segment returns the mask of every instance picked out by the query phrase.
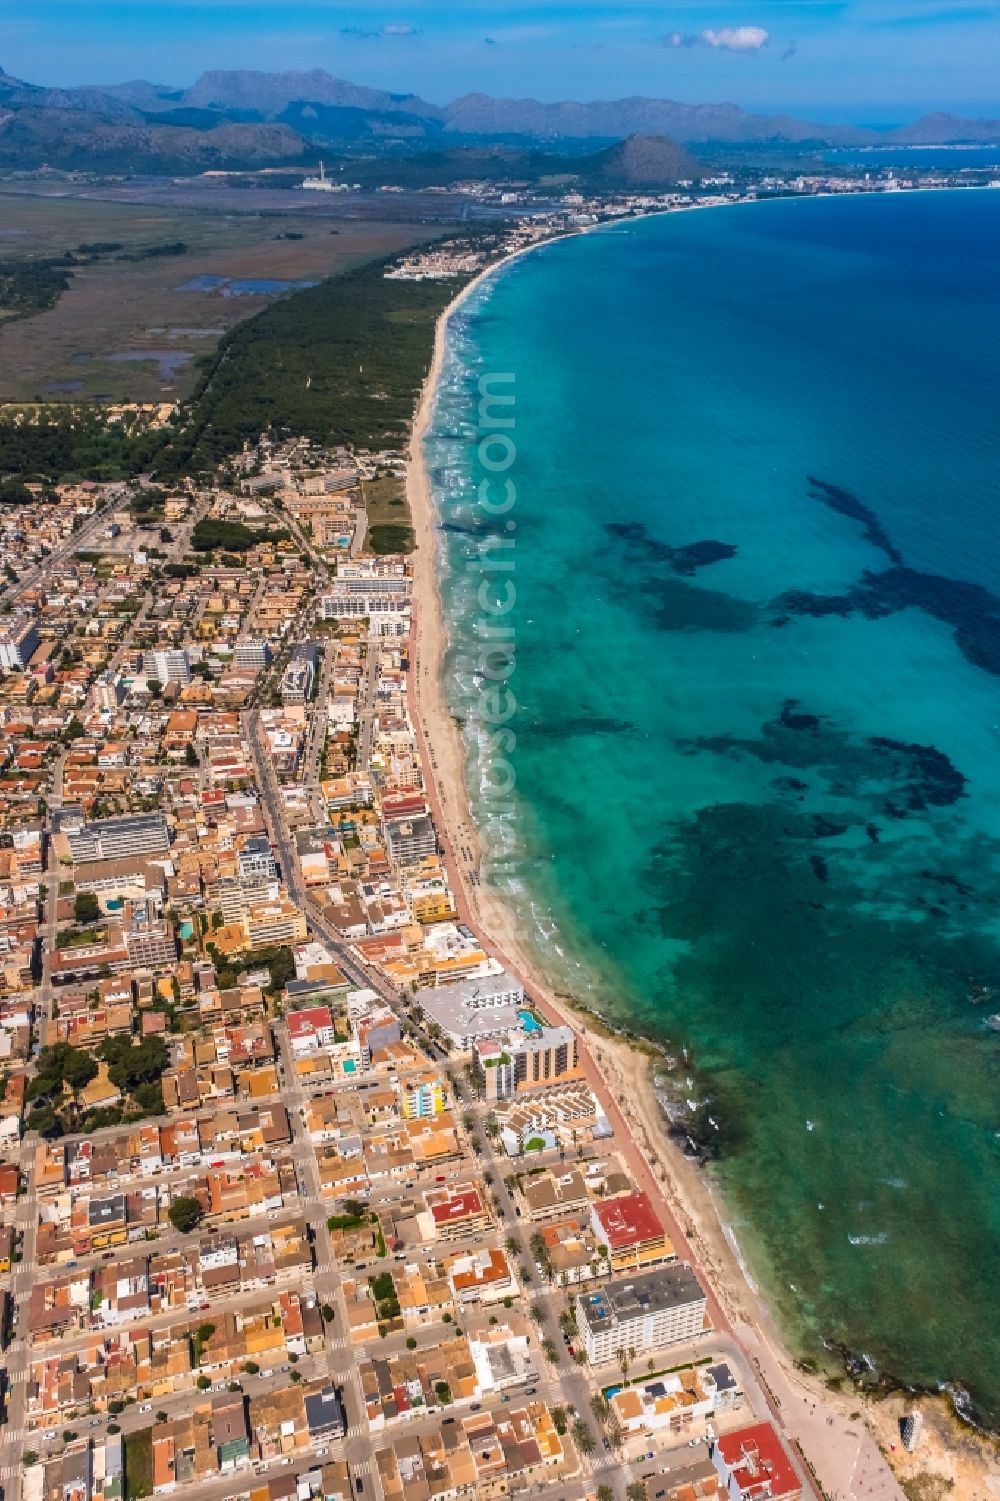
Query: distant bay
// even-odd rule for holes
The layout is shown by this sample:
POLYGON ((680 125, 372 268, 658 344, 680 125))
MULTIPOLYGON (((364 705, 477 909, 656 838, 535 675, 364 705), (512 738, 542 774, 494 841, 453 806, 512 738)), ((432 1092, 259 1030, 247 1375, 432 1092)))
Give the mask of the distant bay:
MULTIPOLYGON (((737 1236, 794 1348, 808 1357, 842 1345, 910 1383, 964 1382, 985 1419, 1000 1424, 1000 1092, 1000 827, 1000 194, 983 190, 770 203, 653 218, 561 242, 512 264, 456 314, 427 453, 442 521, 442 588, 451 641, 445 688, 461 719, 476 691, 473 633, 477 607, 476 384, 483 373, 514 372, 516 508, 515 808, 518 845, 514 866, 494 875, 557 984, 644 1032, 691 1048, 691 1092, 724 1149, 716 1166, 737 1236)), ((494 813, 470 736, 470 800, 485 832, 494 813)))

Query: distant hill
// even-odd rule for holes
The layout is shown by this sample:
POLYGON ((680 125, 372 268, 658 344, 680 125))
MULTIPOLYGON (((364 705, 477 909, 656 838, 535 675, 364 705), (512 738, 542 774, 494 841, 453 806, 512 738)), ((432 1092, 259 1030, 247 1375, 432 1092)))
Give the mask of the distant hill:
POLYGON ((656 188, 672 186, 681 180, 696 179, 703 173, 702 164, 674 141, 666 137, 636 134, 594 155, 580 160, 576 165, 587 181, 634 188, 656 188))
POLYGON ((567 187, 598 189, 641 187, 653 189, 671 186, 681 179, 696 179, 704 173, 704 165, 674 142, 659 137, 635 137, 595 153, 571 156, 501 145, 453 146, 440 150, 352 161, 348 168, 353 179, 367 189, 391 184, 414 189, 473 181, 534 183, 557 180, 567 187))
POLYGON ((947 113, 932 113, 909 125, 898 128, 889 133, 889 138, 893 143, 914 145, 993 144, 1000 143, 1000 119, 967 119, 947 113))
POLYGON ((533 99, 497 99, 481 94, 469 94, 445 107, 445 130, 470 134, 497 135, 521 134, 540 140, 595 137, 618 138, 634 134, 665 135, 686 143, 794 142, 820 141, 832 144, 865 144, 874 139, 876 133, 859 127, 819 125, 785 116, 756 116, 732 104, 683 104, 675 101, 635 97, 612 101, 544 103, 533 99))
MULTIPOLYGON (((53 166, 122 172, 198 172, 210 167, 245 168, 314 162, 318 149, 386 158, 422 153, 424 173, 431 171, 431 155, 460 147, 507 147, 514 152, 553 151, 582 158, 597 145, 608 146, 613 154, 592 169, 593 181, 658 186, 691 174, 676 154, 682 147, 855 145, 972 143, 1000 141, 1000 122, 935 114, 888 132, 810 122, 783 115, 755 115, 729 103, 690 104, 638 96, 614 101, 546 102, 468 94, 440 108, 414 94, 396 94, 337 79, 320 68, 302 72, 211 71, 187 88, 139 80, 112 85, 46 88, 0 73, 0 169, 53 166)), ((492 155, 486 165, 490 174, 500 171, 500 159, 492 155)))
POLYGON ((226 110, 258 110, 265 116, 281 114, 289 105, 301 102, 384 113, 398 112, 434 120, 442 119, 442 110, 413 95, 397 95, 336 79, 320 68, 305 72, 287 72, 275 74, 247 71, 216 71, 203 74, 192 87, 183 92, 182 101, 185 105, 226 110))
POLYGON ((206 130, 187 127, 156 126, 119 120, 109 121, 95 114, 66 107, 57 110, 28 108, 6 113, 0 103, 0 169, 23 169, 44 166, 128 174, 139 172, 197 173, 212 169, 253 169, 276 164, 297 165, 312 154, 303 138, 283 124, 220 124, 206 130))

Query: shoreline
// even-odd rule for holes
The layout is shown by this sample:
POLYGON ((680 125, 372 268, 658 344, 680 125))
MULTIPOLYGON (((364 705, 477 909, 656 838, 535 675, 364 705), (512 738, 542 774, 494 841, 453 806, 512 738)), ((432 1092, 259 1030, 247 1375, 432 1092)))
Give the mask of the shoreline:
MULTIPOLYGON (((407 683, 411 714, 425 769, 428 794, 459 916, 479 935, 484 947, 522 981, 555 1022, 566 1022, 579 1033, 581 1066, 611 1120, 616 1146, 628 1163, 636 1184, 651 1194, 680 1260, 690 1260, 707 1288, 710 1314, 722 1350, 729 1341, 750 1375, 756 1375, 766 1405, 797 1451, 805 1475, 826 1495, 851 1496, 857 1483, 879 1483, 886 1497, 904 1496, 884 1456, 885 1436, 876 1443, 858 1408, 869 1405, 848 1383, 844 1392, 830 1390, 822 1376, 801 1372, 745 1263, 717 1186, 672 1141, 652 1080, 653 1051, 604 1033, 599 1020, 555 993, 540 960, 524 937, 516 912, 478 879, 482 847, 466 796, 466 751, 461 730, 446 704, 441 669, 447 642, 440 595, 438 513, 424 459, 424 442, 433 420, 451 318, 478 288, 521 256, 574 233, 523 246, 479 273, 454 297, 436 321, 432 360, 417 405, 409 443, 406 485, 417 545, 414 555, 413 657, 407 683)), ((576 233, 611 226, 593 225, 576 233)))

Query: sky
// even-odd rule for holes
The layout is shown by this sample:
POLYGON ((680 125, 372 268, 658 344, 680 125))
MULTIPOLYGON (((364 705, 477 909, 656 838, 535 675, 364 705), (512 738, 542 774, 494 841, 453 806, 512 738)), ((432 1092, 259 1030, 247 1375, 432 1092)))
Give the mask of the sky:
POLYGON ((185 86, 208 68, 276 70, 322 68, 339 77, 444 103, 469 91, 548 100, 610 98, 639 94, 694 102, 727 100, 756 111, 784 111, 826 121, 895 124, 935 109, 1000 117, 1000 0, 679 0, 655 4, 600 0, 540 0, 534 4, 487 0, 372 0, 365 5, 329 0, 0 0, 0 64, 9 73, 41 84, 104 83, 137 78, 185 86))

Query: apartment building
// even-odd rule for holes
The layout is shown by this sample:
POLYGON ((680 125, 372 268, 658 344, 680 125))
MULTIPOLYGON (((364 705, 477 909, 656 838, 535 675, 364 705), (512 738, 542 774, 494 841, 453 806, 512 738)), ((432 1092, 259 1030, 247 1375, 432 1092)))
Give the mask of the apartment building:
POLYGON ((541 1027, 536 1024, 528 1031, 513 1032, 501 1039, 484 1039, 474 1046, 473 1059, 480 1087, 487 1101, 491 1103, 512 1098, 515 1093, 545 1087, 557 1080, 576 1076, 578 1069, 578 1044, 576 1034, 569 1026, 541 1027))
POLYGON ((591 1227, 614 1271, 634 1270, 641 1271, 673 1258, 673 1248, 647 1194, 640 1190, 599 1201, 592 1206, 591 1227))
POLYGON ((143 902, 127 902, 123 916, 124 939, 132 965, 137 968, 155 968, 172 965, 177 957, 176 941, 172 924, 160 915, 155 901, 148 900, 143 902))
POLYGON ((265 836, 254 835, 245 840, 236 857, 239 880, 247 884, 272 881, 277 878, 277 864, 269 841, 265 836))
POLYGON ((244 927, 252 949, 260 949, 305 940, 307 936, 307 927, 304 915, 292 902, 283 899, 276 902, 254 908, 244 918, 244 927))
POLYGON ((74 864, 107 860, 119 860, 142 855, 167 852, 171 841, 163 815, 157 812, 86 822, 72 823, 68 820, 63 821, 61 831, 65 833, 71 857, 74 864))
POLYGON ((303 705, 312 698, 318 663, 318 655, 316 647, 310 643, 303 643, 296 646, 283 676, 281 684, 281 694, 282 702, 287 705, 303 705))
POLYGON ((403 1118, 407 1120, 430 1118, 442 1113, 445 1109, 446 1101, 444 1086, 441 1080, 432 1076, 405 1081, 401 1087, 402 1107, 403 1118))
POLYGON ((770 1422, 766 1421, 720 1436, 713 1444, 710 1452, 718 1477, 731 1501, 797 1501, 802 1493, 802 1484, 794 1465, 778 1434, 770 1422))
POLYGON ((19 616, 8 622, 0 629, 0 668, 9 671, 24 671, 41 641, 35 623, 30 617, 19 616))
POLYGON ((420 992, 419 1002, 428 1020, 438 1025, 455 1047, 469 1048, 481 1038, 503 1038, 521 1023, 517 1009, 524 1004, 524 987, 505 971, 472 977, 452 984, 427 988, 420 992))
POLYGON ((184 686, 191 682, 191 673, 187 654, 184 650, 156 648, 143 654, 143 672, 147 679, 153 679, 165 686, 169 683, 177 683, 184 686))
POLYGON ((417 866, 426 858, 435 854, 437 849, 437 839, 434 825, 426 812, 415 816, 387 821, 383 825, 389 859, 397 870, 417 866))
POLYGON ((636 1277, 621 1285, 613 1285, 577 1296, 575 1300, 578 1327, 588 1359, 595 1366, 615 1359, 621 1350, 633 1351, 639 1356, 678 1342, 695 1339, 704 1330, 707 1303, 706 1295, 691 1267, 686 1264, 678 1264, 636 1277))
POLYGON ((247 639, 236 642, 233 651, 233 665, 239 668, 251 670, 259 670, 268 666, 271 660, 271 651, 269 645, 266 641, 257 639, 247 639))

